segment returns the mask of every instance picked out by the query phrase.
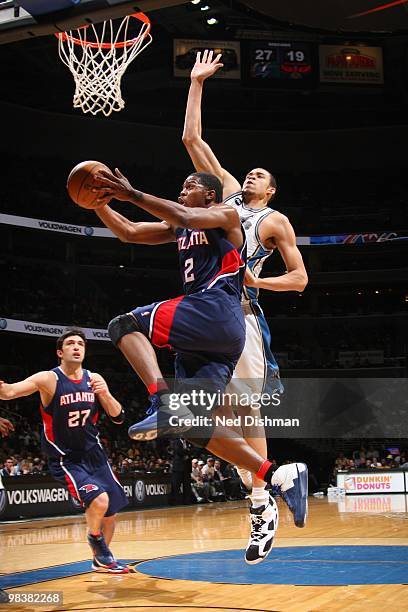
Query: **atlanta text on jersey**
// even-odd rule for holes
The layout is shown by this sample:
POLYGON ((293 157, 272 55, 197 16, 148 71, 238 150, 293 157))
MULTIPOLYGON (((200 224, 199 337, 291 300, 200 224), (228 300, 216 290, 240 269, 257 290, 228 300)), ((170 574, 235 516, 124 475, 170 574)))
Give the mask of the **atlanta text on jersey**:
POLYGON ((60 405, 67 405, 79 402, 94 402, 95 396, 93 392, 77 392, 71 393, 61 395, 60 400, 60 405))
POLYGON ((193 246, 199 246, 204 244, 208 245, 209 243, 205 231, 201 230, 193 230, 188 238, 185 234, 177 239, 178 245, 178 250, 185 250, 193 246))

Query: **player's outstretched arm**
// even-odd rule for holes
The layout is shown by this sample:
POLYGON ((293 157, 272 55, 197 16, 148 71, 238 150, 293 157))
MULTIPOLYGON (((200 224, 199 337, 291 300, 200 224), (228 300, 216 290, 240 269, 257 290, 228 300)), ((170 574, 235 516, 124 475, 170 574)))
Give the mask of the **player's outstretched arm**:
POLYGON ((0 400, 10 400, 31 395, 36 392, 43 392, 52 394, 52 386, 55 385, 55 377, 50 371, 42 371, 44 372, 39 372, 19 382, 15 383, 9 384, 2 380, 0 380, 0 400))
POLYGON ((214 228, 222 228, 228 231, 234 226, 241 233, 238 215, 232 207, 219 205, 208 208, 189 208, 179 203, 167 200, 148 194, 143 193, 133 188, 126 177, 116 168, 113 176, 102 170, 95 175, 101 186, 93 188, 93 191, 101 193, 101 199, 106 198, 106 194, 119 200, 128 201, 166 222, 173 227, 209 229, 214 228))
POLYGON ((0 417, 0 433, 2 437, 5 437, 15 430, 14 425, 7 419, 0 417))
POLYGON ((223 168, 209 145, 202 139, 201 116, 201 109, 203 85, 205 79, 213 75, 224 64, 220 63, 221 54, 218 54, 214 59, 212 51, 205 50, 201 60, 201 52, 197 53, 196 61, 191 73, 191 81, 186 108, 184 128, 182 139, 185 146, 195 167, 196 171, 209 173, 213 174, 219 178, 223 185, 223 197, 224 199, 233 193, 240 191, 241 187, 238 181, 228 172, 223 168))
POLYGON ((261 240, 265 243, 265 236, 273 236, 273 239, 286 265, 287 273, 277 277, 256 278, 247 267, 245 278, 245 285, 274 291, 303 291, 308 282, 308 278, 302 256, 296 244, 296 237, 292 226, 286 216, 276 213, 266 218, 262 223, 260 228, 261 236, 261 240))
POLYGON ((163 244, 175 241, 174 231, 167 223, 151 222, 132 222, 108 206, 104 206, 95 210, 95 212, 107 228, 108 227, 122 242, 154 245, 159 244, 163 244))
POLYGON ((99 373, 92 373, 90 380, 92 389, 106 413, 115 424, 122 424, 124 421, 124 412, 120 403, 112 395, 104 378, 99 373))

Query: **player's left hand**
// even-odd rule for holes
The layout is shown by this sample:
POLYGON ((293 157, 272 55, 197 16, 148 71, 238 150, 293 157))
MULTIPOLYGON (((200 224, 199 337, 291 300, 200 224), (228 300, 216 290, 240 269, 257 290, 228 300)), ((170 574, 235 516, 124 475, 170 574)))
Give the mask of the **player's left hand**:
POLYGON ((107 198, 114 198, 118 200, 125 201, 129 200, 129 198, 134 190, 127 178, 120 172, 118 168, 115 168, 115 175, 102 169, 95 174, 95 178, 101 185, 93 187, 92 191, 99 194, 98 203, 106 203, 107 198))
POLYGON ((247 267, 245 272, 244 285, 248 287, 258 287, 259 282, 258 278, 255 277, 249 268, 250 267, 247 267))
POLYGON ((14 425, 7 419, 0 417, 0 432, 2 437, 5 437, 15 430, 14 425))
POLYGON ((98 378, 92 377, 90 379, 91 387, 96 396, 100 396, 109 395, 109 390, 106 382, 102 378, 98 378))

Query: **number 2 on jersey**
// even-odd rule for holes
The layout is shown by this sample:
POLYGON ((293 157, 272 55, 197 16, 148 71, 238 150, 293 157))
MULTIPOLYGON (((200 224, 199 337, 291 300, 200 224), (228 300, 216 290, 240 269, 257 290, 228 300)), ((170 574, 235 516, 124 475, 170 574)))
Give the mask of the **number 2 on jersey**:
POLYGON ((82 410, 72 411, 68 413, 68 427, 78 427, 79 425, 80 417, 82 414, 82 419, 81 426, 83 427, 91 411, 90 409, 85 409, 87 410, 82 410))
POLYGON ((194 274, 193 271, 193 264, 194 266, 193 258, 189 258, 185 260, 184 277, 185 283, 187 283, 195 280, 194 274))

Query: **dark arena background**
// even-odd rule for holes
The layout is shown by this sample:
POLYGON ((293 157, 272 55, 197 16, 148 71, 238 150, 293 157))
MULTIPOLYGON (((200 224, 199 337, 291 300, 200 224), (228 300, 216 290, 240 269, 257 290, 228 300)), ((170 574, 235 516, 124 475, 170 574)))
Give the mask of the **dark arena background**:
MULTIPOLYGON (((92 571, 83 512, 49 474, 40 446, 41 419, 38 394, 0 403, 0 416, 13 422, 15 431, 0 440, 0 588, 8 593, 10 609, 47 610, 320 611, 407 610, 408 487, 407 364, 408 326, 408 1, 369 0, 310 2, 298 0, 141 0, 137 3, 119 0, 0 1, 0 148, 2 175, 0 194, 0 379, 12 384, 38 371, 56 367, 55 339, 70 327, 84 328, 88 340, 85 367, 102 374, 127 413, 124 427, 117 427, 102 417, 98 429, 112 468, 124 487, 130 506, 119 514, 113 548, 133 571, 120 577, 92 571), (221 162, 241 183, 252 167, 266 168, 276 177, 278 190, 271 206, 290 218, 310 281, 302 292, 260 291, 260 301, 271 331, 273 351, 289 398, 297 397, 296 414, 303 419, 302 429, 268 432, 268 457, 279 465, 295 461, 306 462, 309 469, 309 517, 305 529, 297 530, 282 499, 278 499, 280 525, 271 554, 261 565, 246 565, 243 556, 249 532, 247 492, 241 487, 234 467, 221 462, 221 480, 209 484, 208 504, 190 483, 191 459, 207 462, 209 451, 188 446, 183 457, 186 479, 182 488, 175 477, 176 442, 165 439, 137 444, 128 437, 127 428, 144 417, 148 401, 144 386, 109 338, 106 325, 112 318, 135 307, 179 296, 182 291, 176 245, 148 246, 121 242, 108 232, 94 212, 75 205, 66 192, 67 175, 78 162, 94 159, 121 170, 138 190, 176 201, 183 181, 194 170, 182 141, 185 108, 195 54, 208 48, 219 49, 225 66, 204 84, 202 134, 221 162), (148 14, 153 42, 128 66, 121 83, 125 107, 109 116, 87 114, 73 108, 74 78, 59 59, 56 33, 112 19, 141 11, 148 14)), ((112 201, 112 207, 134 222, 153 218, 131 204, 112 201)), ((261 276, 284 275, 285 265, 277 250, 266 262, 261 276)), ((158 361, 166 376, 173 376, 173 353, 159 349, 158 361)))

